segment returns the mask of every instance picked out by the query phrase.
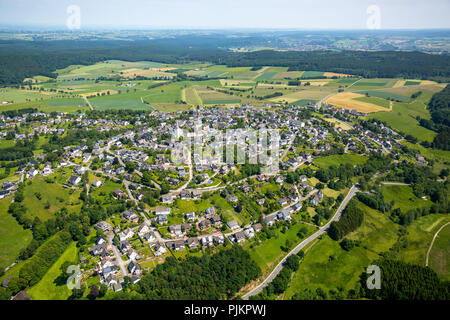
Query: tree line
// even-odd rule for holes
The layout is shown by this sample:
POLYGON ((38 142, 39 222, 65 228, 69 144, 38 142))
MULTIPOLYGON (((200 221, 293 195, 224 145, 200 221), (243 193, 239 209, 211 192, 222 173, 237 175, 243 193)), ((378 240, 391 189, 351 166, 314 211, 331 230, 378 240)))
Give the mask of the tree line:
POLYGON ((217 46, 213 46, 200 37, 189 37, 189 46, 182 46, 183 40, 179 38, 162 40, 130 41, 113 41, 99 40, 94 42, 90 41, 21 41, 17 40, 0 42, 0 85, 20 84, 24 79, 38 75, 56 78, 55 70, 64 68, 70 65, 89 65, 98 62, 113 59, 132 61, 150 60, 165 63, 185 63, 191 61, 205 61, 237 67, 257 67, 270 65, 287 67, 291 70, 326 71, 357 75, 365 77, 382 77, 426 78, 446 81, 450 74, 450 57, 443 55, 435 55, 418 52, 380 51, 311 51, 307 52, 297 51, 282 51, 265 50, 253 52, 230 52, 217 46))
POLYGON ((341 218, 339 221, 333 221, 330 225, 328 231, 328 235, 334 240, 339 240, 349 233, 355 230, 362 224, 364 217, 364 212, 357 206, 357 202, 355 200, 351 200, 345 208, 341 218))

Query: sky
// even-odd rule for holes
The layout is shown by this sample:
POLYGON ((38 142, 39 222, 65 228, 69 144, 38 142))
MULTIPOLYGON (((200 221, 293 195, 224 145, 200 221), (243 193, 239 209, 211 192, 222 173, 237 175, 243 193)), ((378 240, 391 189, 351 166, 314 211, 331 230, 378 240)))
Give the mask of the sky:
POLYGON ((73 26, 73 21, 80 21, 79 28, 127 28, 131 27, 158 28, 218 28, 261 28, 310 30, 315 29, 364 29, 368 28, 391 29, 413 29, 450 28, 450 0, 248 0, 12 0, 0 0, 0 25, 42 25, 68 27, 67 21, 73 26), (77 10, 68 12, 70 5, 75 5, 79 10, 79 20, 74 20, 77 10))

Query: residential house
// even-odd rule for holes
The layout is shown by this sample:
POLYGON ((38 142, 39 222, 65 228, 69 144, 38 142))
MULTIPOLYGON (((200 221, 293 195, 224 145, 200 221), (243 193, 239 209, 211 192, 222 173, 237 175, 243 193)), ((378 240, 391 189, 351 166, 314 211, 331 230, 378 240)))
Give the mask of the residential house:
POLYGON ((254 237, 255 236, 255 232, 253 228, 248 228, 244 230, 244 234, 248 239, 249 237, 249 239, 254 237))
POLYGON ((96 187, 100 187, 102 185, 102 181, 100 180, 96 179, 92 182, 92 186, 96 187))
POLYGON ((135 212, 131 210, 127 210, 122 213, 121 216, 130 222, 135 223, 137 223, 139 221, 139 217, 135 212))
POLYGON ((186 244, 187 244, 189 248, 194 249, 192 248, 197 248, 199 246, 199 242, 197 238, 189 238, 186 240, 186 244))
POLYGON ((239 225, 236 220, 232 220, 228 222, 227 225, 230 229, 231 230, 239 229, 239 225))
POLYGON ((244 241, 245 240, 245 236, 243 232, 239 231, 241 232, 236 232, 234 235, 234 239, 236 243, 240 243, 244 241))
POLYGON ((268 226, 272 226, 275 222, 274 216, 272 215, 268 216, 267 215, 264 219, 264 221, 268 226))
POLYGON ((160 242, 156 242, 152 248, 155 256, 159 256, 167 252, 166 248, 164 246, 164 244, 160 242))
POLYGON ((73 175, 69 178, 69 183, 75 186, 79 184, 81 182, 81 178, 79 176, 73 175))
POLYGON ((195 212, 189 212, 187 213, 186 214, 186 219, 190 222, 191 222, 195 221, 196 217, 196 216, 195 212))
POLYGON ((205 230, 211 227, 211 221, 207 219, 202 220, 198 225, 198 228, 201 230, 205 230))

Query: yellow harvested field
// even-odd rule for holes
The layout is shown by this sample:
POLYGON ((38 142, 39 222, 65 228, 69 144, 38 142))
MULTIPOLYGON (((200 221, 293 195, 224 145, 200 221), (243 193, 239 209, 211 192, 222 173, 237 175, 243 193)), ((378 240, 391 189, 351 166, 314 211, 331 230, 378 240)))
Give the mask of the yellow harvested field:
POLYGON ((335 123, 335 127, 338 128, 342 128, 342 130, 346 131, 352 129, 349 125, 337 119, 333 118, 324 118, 324 120, 331 123, 335 123))
POLYGON ((404 85, 406 81, 407 80, 398 80, 393 86, 393 88, 401 87, 404 86, 404 85))
POLYGON ((190 87, 185 89, 182 91, 182 100, 191 105, 201 105, 203 104, 201 99, 196 90, 194 87, 190 87), (184 96, 184 100, 183 98, 184 96))
POLYGON ((290 103, 295 102, 299 100, 305 99, 314 100, 320 100, 324 98, 331 93, 336 91, 332 87, 324 86, 318 86, 314 87, 310 87, 307 89, 301 89, 293 93, 291 93, 278 97, 272 99, 269 101, 276 102, 286 102, 290 103))
POLYGON ((150 77, 173 77, 176 75, 173 73, 164 72, 166 71, 174 69, 175 68, 160 68, 140 69, 132 68, 130 69, 124 70, 122 75, 123 77, 132 78, 137 76, 150 77))
POLYGON ((364 101, 354 100, 356 98, 360 98, 365 97, 364 95, 350 92, 344 92, 332 96, 325 101, 329 104, 338 107, 353 110, 357 110, 358 112, 369 113, 385 111, 392 111, 392 102, 389 109, 373 104, 364 101))
POLYGON ((338 73, 330 72, 325 72, 324 75, 326 77, 347 77, 351 75, 338 73))

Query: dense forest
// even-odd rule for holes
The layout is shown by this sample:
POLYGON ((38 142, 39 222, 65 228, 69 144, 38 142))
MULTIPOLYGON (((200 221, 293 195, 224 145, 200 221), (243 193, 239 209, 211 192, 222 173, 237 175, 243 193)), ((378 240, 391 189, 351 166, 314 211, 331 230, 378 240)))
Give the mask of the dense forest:
POLYGON ((188 256, 185 260, 179 262, 174 258, 168 257, 164 263, 157 266, 153 271, 142 278, 137 287, 137 291, 148 299, 157 300, 177 300, 181 299, 190 300, 213 300, 231 298, 245 285, 261 275, 261 270, 257 265, 250 257, 250 255, 239 246, 233 246, 231 249, 222 251, 213 255, 206 254, 201 257, 188 256))
POLYGON ((371 299, 382 300, 448 300, 450 297, 450 283, 441 281, 433 270, 428 267, 424 267, 410 264, 400 261, 388 259, 382 259, 373 263, 381 268, 381 289, 375 289, 371 290, 367 289, 366 283, 368 275, 365 271, 360 277, 361 290, 361 296, 371 299))
POLYGON ((345 209, 340 220, 338 221, 334 221, 330 224, 330 228, 328 230, 328 235, 334 240, 339 240, 349 233, 355 230, 362 224, 364 217, 364 213, 361 209, 357 207, 357 203, 353 200, 351 200, 345 209))
POLYGON ((435 138, 432 143, 432 147, 444 150, 450 150, 450 88, 448 84, 443 90, 434 94, 428 104, 428 109, 431 114, 431 120, 420 119, 420 124, 425 127, 432 130, 433 130, 439 133, 435 138))
POLYGON ((267 50, 252 52, 230 52, 223 48, 217 40, 203 37, 180 38, 139 41, 111 41, 101 40, 93 42, 89 41, 0 41, 0 85, 21 83, 23 79, 37 75, 56 77, 55 70, 76 64, 86 65, 109 59, 117 59, 129 61, 149 60, 166 63, 184 63, 190 61, 207 61, 218 64, 225 64, 231 66, 245 66, 254 67, 270 65, 288 67, 292 70, 330 71, 357 75, 367 77, 391 77, 424 78, 446 81, 450 75, 450 56, 434 55, 417 52, 383 51, 313 51, 309 52, 297 51, 279 51, 267 50))

